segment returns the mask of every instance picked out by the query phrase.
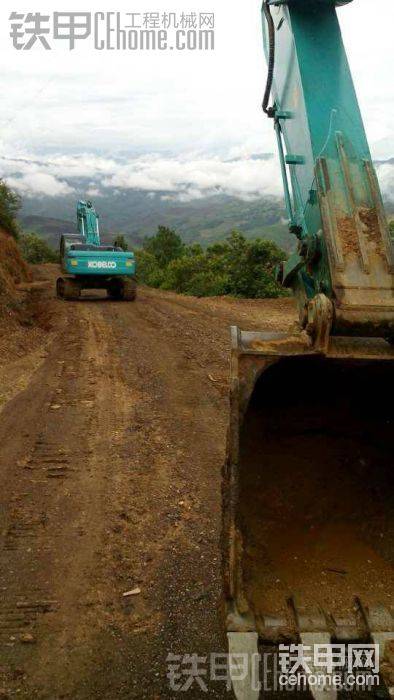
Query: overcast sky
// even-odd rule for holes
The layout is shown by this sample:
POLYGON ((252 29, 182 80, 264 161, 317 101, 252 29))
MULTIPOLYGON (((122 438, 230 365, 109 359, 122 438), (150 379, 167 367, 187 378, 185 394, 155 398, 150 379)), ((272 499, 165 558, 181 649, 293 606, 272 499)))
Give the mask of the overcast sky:
MULTIPOLYGON (((25 195, 73 193, 73 187, 63 179, 79 174, 92 179, 92 192, 98 194, 97 177, 103 186, 134 187, 155 191, 167 189, 178 197, 189 199, 219 190, 246 198, 265 193, 281 194, 281 186, 277 164, 251 159, 252 154, 275 152, 272 124, 263 116, 260 107, 266 74, 260 27, 260 0, 197 0, 194 4, 181 6, 171 0, 136 0, 132 7, 134 12, 215 12, 216 46, 213 52, 141 51, 94 51, 90 40, 80 41, 74 51, 67 51, 66 42, 55 42, 53 51, 45 51, 38 45, 28 51, 15 51, 9 36, 11 12, 98 11, 130 12, 130 3, 123 0, 94 6, 89 2, 64 6, 49 0, 26 6, 3 0, 0 12, 0 83, 2 98, 0 110, 0 167, 4 176, 25 195), (120 166, 114 159, 123 159, 120 166)), ((394 156, 393 114, 394 106, 392 33, 394 24, 394 0, 356 0, 338 11, 374 158, 385 159, 394 156)), ((393 167, 388 165, 380 171, 385 192, 394 188, 393 167)))

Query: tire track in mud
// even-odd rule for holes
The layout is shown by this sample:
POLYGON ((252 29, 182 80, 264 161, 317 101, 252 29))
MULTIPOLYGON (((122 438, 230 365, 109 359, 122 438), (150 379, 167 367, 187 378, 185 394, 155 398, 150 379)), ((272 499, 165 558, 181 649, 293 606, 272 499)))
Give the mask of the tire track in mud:
POLYGON ((0 583, 1 592, 0 621, 1 666, 7 683, 17 674, 20 692, 26 692, 26 697, 55 697, 59 687, 67 687, 70 663, 75 664, 72 649, 75 639, 88 638, 86 620, 80 621, 84 595, 90 590, 89 575, 100 547, 106 484, 105 471, 116 455, 118 430, 122 429, 124 400, 120 394, 113 362, 108 359, 109 331, 99 318, 92 318, 83 305, 68 309, 69 327, 50 350, 48 358, 29 387, 6 407, 1 426, 2 459, 2 529, 0 583), (109 394, 117 396, 116 420, 107 409, 109 394), (25 433, 25 441, 18 442, 18 430, 25 433), (31 415, 26 417, 26 403, 31 407, 31 415))
MULTIPOLYGON (((0 556, 1 621, 0 626, 0 666, 4 673, 3 686, 29 700, 78 700, 174 697, 167 680, 167 653, 204 655, 224 650, 218 610, 220 602, 220 473, 224 455, 227 420, 227 385, 231 307, 220 312, 187 299, 179 302, 142 289, 135 305, 97 299, 84 299, 72 304, 54 302, 67 330, 61 329, 27 387, 5 406, 0 420, 1 467, 0 474, 2 546, 0 556), (141 592, 131 597, 122 594, 137 588, 141 592), (21 633, 33 636, 31 641, 21 641, 21 633)), ((234 323, 249 313, 234 301, 234 323)), ((220 683, 209 688, 209 697, 227 695, 220 683)), ((187 697, 202 697, 198 686, 187 697)))
MULTIPOLYGON (((147 641, 139 639, 139 664, 135 667, 129 697, 172 697, 166 673, 167 653, 184 654, 190 653, 207 654, 224 650, 218 611, 220 592, 220 559, 218 542, 220 527, 220 470, 224 455, 224 438, 226 426, 226 389, 209 380, 208 375, 213 366, 201 360, 213 330, 198 317, 194 323, 188 320, 189 314, 180 315, 177 307, 164 311, 144 298, 142 303, 127 307, 112 319, 118 350, 124 362, 126 378, 136 370, 136 381, 143 388, 145 406, 140 405, 137 426, 147 425, 145 452, 150 468, 147 482, 152 533, 160 531, 159 546, 153 549, 154 555, 148 604, 160 611, 156 636, 147 641), (161 494, 155 488, 159 478, 161 494)), ((211 697, 222 696, 217 687, 211 686, 211 697)), ((189 697, 201 697, 198 689, 189 691, 189 697)), ((104 315, 113 313, 109 307, 104 307, 104 315)), ((219 361, 211 357, 211 364, 219 361)), ((149 538, 149 531, 142 542, 149 538)))
POLYGON ((170 698, 166 661, 167 653, 201 653, 221 650, 217 608, 220 588, 218 539, 220 520, 220 468, 223 457, 226 420, 227 323, 222 320, 220 332, 208 316, 142 296, 142 302, 128 305, 95 300, 57 307, 68 316, 68 329, 54 343, 32 383, 6 407, 1 426, 5 443, 4 502, 6 542, 16 543, 19 549, 3 549, 1 553, 5 609, 1 654, 6 660, 4 685, 19 689, 21 698, 153 697, 170 698), (10 424, 26 425, 26 437, 17 448, 8 433, 10 424), (125 600, 122 593, 139 586, 141 595, 125 600), (35 643, 21 643, 21 634, 32 635, 35 643), (222 380, 212 382, 210 372, 222 380))

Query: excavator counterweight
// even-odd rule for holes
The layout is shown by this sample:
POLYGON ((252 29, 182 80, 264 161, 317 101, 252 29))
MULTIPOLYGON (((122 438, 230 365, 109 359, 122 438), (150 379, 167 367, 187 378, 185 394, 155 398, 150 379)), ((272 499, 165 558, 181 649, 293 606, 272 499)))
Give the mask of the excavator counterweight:
MULTIPOLYGON (((296 248, 277 273, 281 282, 295 294, 299 313, 299 328, 292 334, 232 330, 230 417, 227 458, 223 476, 223 531, 225 614, 230 652, 254 654, 261 645, 371 642, 379 646, 386 689, 394 688, 394 672, 389 663, 394 645, 394 411, 391 397, 394 375, 394 325, 393 246, 335 9, 352 0, 265 0, 263 7, 263 32, 269 74, 262 108, 272 120, 277 139, 290 232, 295 236, 296 248)), ((237 698, 259 698, 249 674, 243 681, 232 679, 237 698)), ((321 690, 310 688, 317 698, 321 690)))

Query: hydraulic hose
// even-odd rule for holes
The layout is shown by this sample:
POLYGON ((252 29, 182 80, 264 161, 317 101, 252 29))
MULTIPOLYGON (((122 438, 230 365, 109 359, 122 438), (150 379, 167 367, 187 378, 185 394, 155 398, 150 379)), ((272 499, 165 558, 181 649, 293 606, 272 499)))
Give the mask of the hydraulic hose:
POLYGON ((269 42, 269 49, 268 70, 267 81, 262 106, 264 112, 270 117, 274 117, 275 113, 275 107, 268 107, 272 88, 275 60, 275 27, 268 2, 268 0, 264 0, 263 5, 263 9, 268 26, 269 42))

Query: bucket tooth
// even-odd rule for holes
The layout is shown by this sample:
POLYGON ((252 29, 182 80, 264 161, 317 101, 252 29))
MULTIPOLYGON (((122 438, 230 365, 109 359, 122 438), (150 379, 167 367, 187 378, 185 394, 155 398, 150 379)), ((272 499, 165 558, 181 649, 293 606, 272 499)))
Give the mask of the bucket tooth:
MULTIPOLYGON (((311 695, 317 700, 336 700, 337 696, 337 691, 332 687, 330 683, 322 685, 309 683, 309 678, 313 676, 314 678, 319 676, 321 673, 321 667, 314 664, 314 650, 316 646, 327 646, 331 644, 331 635, 327 632, 304 632, 299 635, 304 649, 311 649, 311 656, 310 661, 308 658, 308 666, 310 670, 310 674, 307 674, 307 681, 311 695)), ((333 670, 331 674, 325 671, 326 676, 333 676, 336 670, 333 670)))
POLYGON ((297 639, 297 634, 295 621, 291 620, 289 616, 267 615, 267 614, 256 619, 256 626, 258 630, 260 639, 264 642, 271 643, 277 643, 284 640, 284 639, 293 640, 297 639))
POLYGON ((328 626, 326 617, 321 609, 316 605, 306 603, 298 597, 293 597, 290 602, 290 604, 294 612, 295 617, 298 629, 300 635, 305 634, 314 634, 312 633, 325 634, 331 637, 331 632, 328 626))
POLYGON ((366 641, 368 641, 370 634, 368 626, 366 623, 365 616, 361 606, 360 602, 357 597, 347 613, 333 611, 329 614, 330 624, 332 628, 334 638, 339 641, 350 642, 356 639, 366 641))
POLYGON ((367 624, 369 628, 371 638, 374 644, 378 645, 379 649, 380 671, 387 688, 390 696, 394 696, 394 617, 391 611, 386 607, 382 605, 370 607, 363 607, 360 601, 360 606, 363 612, 367 624))
POLYGON ((309 679, 311 676, 316 677, 321 673, 321 668, 314 664, 314 652, 315 646, 322 645, 327 646, 331 644, 332 638, 331 632, 325 614, 317 606, 305 603, 298 598, 293 597, 290 602, 294 612, 299 632, 301 643, 306 651, 310 650, 311 654, 307 653, 308 661, 307 665, 310 670, 310 674, 306 674, 310 692, 316 700, 336 700, 337 696, 337 691, 328 685, 310 684, 309 679))
POLYGON ((256 632, 228 632, 229 666, 230 676, 235 697, 239 700, 258 700, 260 693, 259 666, 258 635, 256 632))

